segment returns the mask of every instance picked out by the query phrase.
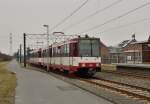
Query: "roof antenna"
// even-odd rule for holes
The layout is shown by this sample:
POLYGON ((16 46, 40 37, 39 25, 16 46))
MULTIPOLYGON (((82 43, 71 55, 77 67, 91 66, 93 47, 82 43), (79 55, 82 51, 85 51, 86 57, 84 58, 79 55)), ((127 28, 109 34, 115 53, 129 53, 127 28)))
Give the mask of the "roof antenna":
POLYGON ((135 41, 136 40, 135 37, 135 32, 132 36, 132 40, 135 41))
POLYGON ((88 34, 85 34, 85 38, 89 38, 88 34))

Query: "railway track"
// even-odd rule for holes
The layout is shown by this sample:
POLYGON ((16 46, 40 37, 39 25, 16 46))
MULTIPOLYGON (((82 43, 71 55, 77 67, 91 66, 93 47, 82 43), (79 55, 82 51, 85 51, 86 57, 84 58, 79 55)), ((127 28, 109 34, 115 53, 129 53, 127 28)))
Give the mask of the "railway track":
POLYGON ((93 86, 97 86, 97 88, 104 88, 120 94, 122 95, 126 95, 124 96, 132 98, 146 101, 150 103, 150 89, 145 88, 136 86, 123 83, 114 81, 107 80, 100 78, 95 77, 91 78, 83 78, 75 76, 66 76, 62 75, 65 77, 70 78, 74 78, 80 81, 81 82, 91 84, 93 86))
POLYGON ((150 90, 145 88, 134 86, 121 83, 117 82, 115 82, 111 81, 98 78, 99 79, 80 79, 81 81, 89 83, 100 88, 103 87, 101 88, 105 88, 114 92, 122 94, 128 97, 137 99, 141 100, 145 100, 149 102, 150 102, 150 90))
POLYGON ((109 73, 119 75, 127 76, 141 79, 145 79, 150 80, 150 75, 146 74, 142 74, 134 72, 130 72, 120 71, 103 71, 103 73, 109 73))
POLYGON ((137 86, 124 83, 115 81, 108 80, 97 77, 94 78, 97 79, 105 81, 112 83, 119 84, 124 86, 128 86, 134 88, 147 91, 150 92, 150 89, 137 86))

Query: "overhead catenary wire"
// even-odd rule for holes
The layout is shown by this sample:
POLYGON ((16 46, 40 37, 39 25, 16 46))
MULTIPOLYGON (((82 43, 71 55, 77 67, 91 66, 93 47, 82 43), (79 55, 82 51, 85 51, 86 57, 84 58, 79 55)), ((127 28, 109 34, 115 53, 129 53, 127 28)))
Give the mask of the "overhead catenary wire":
POLYGON ((51 32, 53 30, 65 22, 76 13, 83 7, 87 4, 89 0, 86 0, 86 1, 82 3, 79 7, 74 10, 73 12, 63 19, 57 24, 53 27, 51 28, 51 32))
POLYGON ((32 40, 37 39, 35 40, 40 40, 44 39, 44 40, 48 38, 45 38, 41 37, 43 38, 39 37, 33 37, 35 38, 31 37, 28 37, 28 39, 32 40))
POLYGON ((130 25, 130 26, 133 25, 144 22, 149 21, 150 21, 150 17, 148 18, 146 18, 139 20, 126 24, 121 25, 114 27, 101 31, 95 34, 98 34, 107 32, 118 29, 126 27, 130 25))
POLYGON ((77 25, 79 25, 79 24, 84 22, 88 20, 89 19, 90 19, 96 15, 108 9, 109 9, 114 6, 123 1, 124 0, 118 0, 105 7, 101 9, 99 9, 93 13, 78 21, 70 25, 63 29, 62 30, 62 31, 66 31, 68 29, 72 28, 77 25))
POLYGON ((146 6, 150 5, 150 2, 148 2, 146 3, 141 5, 125 13, 123 13, 123 14, 113 18, 101 24, 88 29, 79 33, 75 33, 78 34, 83 34, 83 33, 91 31, 101 27, 107 24, 115 21, 130 14, 146 6))
MULTIPOLYGON (((29 40, 31 44, 31 42, 34 43, 38 41, 43 41, 44 44, 44 40, 48 39, 47 38, 41 37, 30 37, 34 35, 30 35, 26 38, 28 42, 29 40)), ((36 36, 37 36, 37 35, 36 34, 36 36)))

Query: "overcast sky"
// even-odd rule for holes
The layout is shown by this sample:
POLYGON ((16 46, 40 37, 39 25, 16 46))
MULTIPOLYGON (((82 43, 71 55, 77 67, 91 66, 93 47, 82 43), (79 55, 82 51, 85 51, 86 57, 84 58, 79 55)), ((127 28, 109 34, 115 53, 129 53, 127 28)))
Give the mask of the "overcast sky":
MULTIPOLYGON (((86 0, 0 0, 0 51, 1 51, 5 53, 9 53, 9 34, 12 33, 13 35, 13 52, 14 52, 19 48, 19 44, 22 43, 22 36, 24 32, 27 33, 43 33, 47 30, 41 25, 46 24, 50 25, 50 29, 67 16, 73 11, 81 5, 86 0)), ((65 34, 70 34, 79 33, 83 31, 91 36, 100 37, 103 42, 104 43, 109 46, 110 45, 115 45, 123 40, 128 39, 130 39, 132 34, 135 33, 136 35, 136 39, 140 41, 141 40, 147 40, 150 34, 150 10, 150 5, 149 5, 130 14, 124 17, 91 31, 86 32, 86 30, 100 24, 102 24, 111 19, 129 11, 145 3, 150 2, 150 0, 121 0, 123 1, 108 9, 83 22, 78 25, 75 25, 74 27, 66 29, 65 34), (114 28, 120 26, 128 24, 145 19, 145 18, 149 18, 146 21, 137 23, 133 25, 128 25, 122 28, 114 28)), ((90 1, 75 14, 65 22, 52 31, 59 31, 84 18, 90 14, 109 5, 114 2, 119 1, 117 0, 88 0, 90 1)))

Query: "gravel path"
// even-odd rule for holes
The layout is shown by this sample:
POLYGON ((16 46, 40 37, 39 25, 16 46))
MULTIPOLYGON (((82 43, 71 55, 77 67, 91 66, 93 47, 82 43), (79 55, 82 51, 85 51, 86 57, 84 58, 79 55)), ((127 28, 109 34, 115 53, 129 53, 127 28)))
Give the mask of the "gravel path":
POLYGON ((108 101, 94 95, 79 88, 65 82, 57 79, 52 76, 48 75, 47 74, 32 70, 28 70, 20 67, 16 62, 17 61, 12 61, 8 66, 10 70, 16 73, 17 77, 17 83, 16 94, 15 99, 16 97, 15 103, 18 104, 112 104, 112 103, 108 101))

